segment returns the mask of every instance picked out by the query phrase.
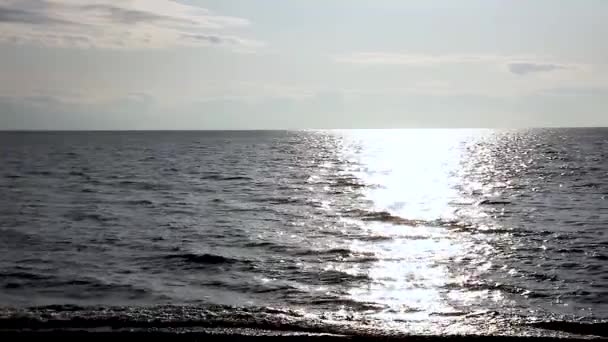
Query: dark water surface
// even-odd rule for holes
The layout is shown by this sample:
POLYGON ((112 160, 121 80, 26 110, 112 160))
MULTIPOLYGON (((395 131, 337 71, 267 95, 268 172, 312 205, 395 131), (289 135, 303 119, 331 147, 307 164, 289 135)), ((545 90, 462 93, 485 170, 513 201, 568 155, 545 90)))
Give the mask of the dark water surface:
POLYGON ((66 315, 119 316, 128 312, 131 317, 172 317, 177 321, 185 319, 183 304, 199 318, 229 320, 233 313, 306 324, 344 324, 418 333, 514 333, 513 326, 548 321, 558 324, 604 324, 608 317, 608 129, 537 129, 514 131, 468 130, 408 130, 209 132, 0 132, 0 305, 6 307, 0 317, 37 313, 48 310, 66 315), (82 306, 31 309, 27 307, 54 304, 82 306))

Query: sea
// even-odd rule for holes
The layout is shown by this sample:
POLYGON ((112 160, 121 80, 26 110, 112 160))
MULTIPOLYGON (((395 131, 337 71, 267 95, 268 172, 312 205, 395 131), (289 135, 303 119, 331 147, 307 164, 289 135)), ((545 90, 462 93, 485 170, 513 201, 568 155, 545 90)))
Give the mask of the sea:
POLYGON ((608 317, 608 128, 540 129, 517 130, 433 129, 254 131, 142 131, 0 132, 0 328, 84 325, 88 327, 224 327, 338 333, 447 335, 451 334, 542 335, 565 333, 606 336, 608 317))

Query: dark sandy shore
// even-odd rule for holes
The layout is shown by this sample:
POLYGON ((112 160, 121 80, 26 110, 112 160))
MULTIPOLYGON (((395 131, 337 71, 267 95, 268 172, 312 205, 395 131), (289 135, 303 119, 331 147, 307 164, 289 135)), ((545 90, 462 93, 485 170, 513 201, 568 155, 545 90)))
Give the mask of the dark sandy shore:
POLYGON ((390 330, 382 327, 378 321, 368 320, 341 322, 308 317, 296 311, 266 308, 239 308, 214 305, 198 306, 102 307, 55 306, 21 308, 0 308, 0 342, 26 339, 72 341, 110 341, 114 340, 145 341, 168 340, 177 341, 230 340, 251 340, 266 339, 312 341, 482 341, 587 341, 591 339, 608 339, 608 322, 603 321, 587 322, 549 321, 539 322, 520 322, 516 324, 511 320, 498 320, 490 314, 467 317, 445 321, 443 326, 439 321, 426 332, 418 333, 413 325, 404 322, 403 330, 390 330), (459 323, 476 327, 471 330, 457 330, 459 323))
POLYGON ((392 341, 423 342, 442 341, 449 342, 472 341, 502 341, 506 342, 527 341, 531 342, 568 341, 590 341, 586 338, 525 337, 505 336, 479 336, 467 335, 445 336, 359 336, 318 334, 291 332, 251 331, 226 329, 228 330, 185 332, 155 331, 118 331, 110 332, 106 331, 62 330, 38 331, 0 331, 0 341, 7 341, 29 340, 46 341, 50 340, 59 341, 113 341, 117 340, 134 341, 229 341, 237 340, 242 341, 264 340, 309 341, 392 341))
POLYGON ((325 333, 309 331, 282 329, 275 330, 267 329, 241 327, 195 328, 121 328, 117 329, 110 327, 84 328, 80 327, 71 328, 67 327, 31 328, 23 327, 12 329, 4 325, 0 330, 0 341, 36 340, 53 341, 104 341, 204 341, 253 341, 270 339, 280 341, 358 341, 431 342, 492 341, 515 342, 519 341, 532 342, 552 342, 557 341, 566 342, 600 340, 608 340, 606 326, 584 329, 578 329, 563 327, 559 333, 545 336, 538 335, 528 336, 478 335, 387 335, 348 333, 325 333), (570 330, 568 335, 561 334, 567 330, 570 330))

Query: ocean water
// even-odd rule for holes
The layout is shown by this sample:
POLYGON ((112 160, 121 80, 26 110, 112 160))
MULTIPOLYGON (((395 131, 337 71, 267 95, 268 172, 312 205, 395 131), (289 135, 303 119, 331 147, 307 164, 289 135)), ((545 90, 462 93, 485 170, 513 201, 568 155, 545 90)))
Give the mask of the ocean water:
POLYGON ((519 327, 605 326, 608 314, 608 129, 467 130, 224 131, 172 132, 0 132, 0 300, 2 325, 10 326, 17 315, 38 319, 51 312, 68 320, 84 316, 105 320, 128 316, 135 323, 163 316, 166 322, 199 321, 216 327, 239 318, 249 326, 344 327, 351 329, 439 334, 460 333, 516 334, 519 327))

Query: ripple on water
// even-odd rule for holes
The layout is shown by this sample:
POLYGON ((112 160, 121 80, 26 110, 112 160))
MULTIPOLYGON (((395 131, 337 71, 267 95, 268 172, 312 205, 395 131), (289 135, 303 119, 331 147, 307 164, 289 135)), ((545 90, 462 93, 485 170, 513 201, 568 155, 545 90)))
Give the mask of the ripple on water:
MULTIPOLYGON (((561 130, 485 131, 450 130, 263 132, 178 132, 0 133, 2 176, 0 180, 0 202, 0 302, 20 306, 39 303, 124 304, 227 304, 242 303, 255 309, 223 307, 219 311, 250 318, 271 318, 268 306, 295 308, 308 313, 323 310, 328 317, 365 323, 357 314, 386 327, 395 322, 408 327, 440 325, 431 313, 465 313, 435 316, 439 320, 474 321, 473 312, 497 312, 495 324, 532 316, 544 321, 571 322, 606 319, 608 241, 603 237, 608 215, 601 195, 608 192, 608 175, 604 164, 608 130, 561 130)), ((161 307, 152 310, 117 308, 109 318, 157 314, 160 309, 172 316, 182 308, 161 307)), ((210 309, 183 309, 193 315, 220 314, 210 309)))

